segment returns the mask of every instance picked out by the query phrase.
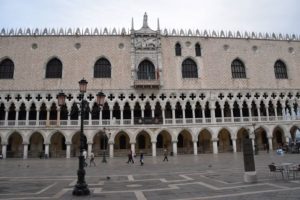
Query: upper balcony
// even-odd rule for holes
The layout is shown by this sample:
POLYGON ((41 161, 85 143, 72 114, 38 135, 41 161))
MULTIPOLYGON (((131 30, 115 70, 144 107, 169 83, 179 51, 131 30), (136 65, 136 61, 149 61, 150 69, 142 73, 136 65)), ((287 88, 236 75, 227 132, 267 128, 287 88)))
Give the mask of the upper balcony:
POLYGON ((154 88, 159 89, 161 85, 160 84, 160 80, 152 79, 148 80, 134 80, 134 87, 137 88, 152 88, 150 89, 154 88))
MULTIPOLYGON (((167 119, 159 118, 146 118, 122 119, 117 119, 89 120, 85 120, 83 125, 92 127, 101 126, 109 126, 113 127, 122 125, 128 127, 135 126, 133 127, 146 126, 177 126, 208 125, 206 126, 215 125, 235 124, 270 123, 279 122, 281 123, 295 121, 300 121, 300 116, 296 116, 294 119, 281 116, 268 116, 270 117, 264 116, 259 117, 255 116, 256 117, 235 117, 213 118, 165 118, 167 119)), ((0 128, 23 128, 30 127, 51 128, 55 128, 59 127, 64 128, 78 128, 80 125, 80 120, 18 120, 9 120, 5 121, 0 119, 0 128)))

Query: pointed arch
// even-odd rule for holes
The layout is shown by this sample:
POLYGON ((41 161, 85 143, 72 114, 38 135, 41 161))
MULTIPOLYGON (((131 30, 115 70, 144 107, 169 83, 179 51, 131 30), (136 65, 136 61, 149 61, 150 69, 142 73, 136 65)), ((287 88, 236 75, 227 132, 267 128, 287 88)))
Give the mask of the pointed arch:
POLYGON ((198 78, 198 70, 196 62, 190 58, 185 59, 182 63, 182 78, 198 78))
POLYGON ((181 56, 181 46, 179 42, 178 41, 175 45, 175 55, 177 56, 181 56))
POLYGON ((285 63, 283 61, 279 60, 277 60, 274 65, 274 71, 276 80, 277 79, 288 79, 287 69, 285 63))

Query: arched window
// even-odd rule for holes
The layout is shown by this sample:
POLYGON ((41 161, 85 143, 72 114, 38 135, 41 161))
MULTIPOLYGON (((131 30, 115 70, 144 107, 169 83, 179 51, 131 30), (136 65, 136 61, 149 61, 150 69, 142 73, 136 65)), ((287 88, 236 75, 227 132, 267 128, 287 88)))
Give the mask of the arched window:
POLYGON ((58 59, 56 58, 51 59, 47 64, 46 69, 46 78, 62 78, 62 62, 58 59))
POLYGON ((95 63, 94 68, 94 78, 111 78, 111 66, 110 62, 106 59, 105 58, 101 58, 95 63))
POLYGON ((182 78, 198 78, 198 72, 196 63, 191 59, 187 59, 183 61, 182 66, 182 78))
POLYGON ((3 60, 0 64, 0 79, 11 79, 13 78, 14 70, 14 64, 10 59, 7 59, 3 60))
POLYGON ((138 78, 139 80, 143 79, 144 80, 151 80, 155 79, 155 68, 153 64, 151 64, 153 63, 147 60, 145 60, 141 62, 138 67, 138 73, 137 71, 138 78))
POLYGON ((181 56, 181 45, 178 43, 176 43, 175 48, 175 55, 177 56, 181 56))
POLYGON ((275 75, 276 79, 286 79, 288 78, 287 73, 286 65, 280 60, 278 60, 277 62, 276 60, 274 67, 275 75))
POLYGON ((201 48, 199 44, 197 43, 195 46, 195 52, 196 56, 201 56, 201 48))
POLYGON ((246 78, 245 66, 244 66, 243 62, 238 59, 235 59, 231 64, 232 78, 246 78))

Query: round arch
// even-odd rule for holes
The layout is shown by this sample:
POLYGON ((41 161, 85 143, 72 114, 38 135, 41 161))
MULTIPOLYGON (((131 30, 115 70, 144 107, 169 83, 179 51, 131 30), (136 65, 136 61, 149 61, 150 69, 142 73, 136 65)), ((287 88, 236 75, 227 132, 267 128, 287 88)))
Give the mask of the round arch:
POLYGON ((122 130, 122 131, 117 132, 114 138, 114 155, 117 156, 124 156, 128 154, 128 150, 130 149, 130 139, 129 135, 126 132, 122 130))
POLYGON ((168 151, 169 152, 172 148, 172 137, 170 133, 166 130, 164 130, 160 131, 157 135, 156 140, 157 141, 156 144, 156 149, 157 155, 163 155, 164 149, 167 149, 168 151))
POLYGON ((22 135, 18 132, 15 131, 8 135, 7 152, 7 158, 11 157, 12 158, 21 158, 23 154, 23 139, 22 135))
POLYGON ((198 149, 198 153, 211 153, 212 151, 212 133, 210 129, 208 129, 204 128, 206 129, 202 129, 197 136, 198 138, 198 144, 197 142, 198 149))
POLYGON ((44 142, 44 138, 42 133, 35 131, 37 132, 34 132, 30 135, 29 140, 28 153, 28 157, 34 158, 41 157, 43 154, 44 149, 45 151, 44 142))
POLYGON ((249 138, 249 132, 248 132, 249 130, 243 127, 241 128, 237 131, 236 145, 237 151, 238 152, 242 152, 243 150, 243 140, 249 138))
POLYGON ((184 129, 181 131, 180 131, 177 137, 177 153, 180 154, 192 154, 193 152, 193 140, 192 135, 188 130, 184 129))
POLYGON ((152 155, 151 142, 151 137, 149 133, 143 130, 144 131, 140 131, 136 136, 135 151, 137 153, 143 153, 147 155, 152 155))
POLYGON ((50 141, 49 156, 52 157, 65 157, 66 153, 66 137, 61 132, 57 131, 51 135, 50 141))
POLYGON ((218 133, 218 152, 232 152, 232 142, 230 133, 227 128, 222 128, 218 133))

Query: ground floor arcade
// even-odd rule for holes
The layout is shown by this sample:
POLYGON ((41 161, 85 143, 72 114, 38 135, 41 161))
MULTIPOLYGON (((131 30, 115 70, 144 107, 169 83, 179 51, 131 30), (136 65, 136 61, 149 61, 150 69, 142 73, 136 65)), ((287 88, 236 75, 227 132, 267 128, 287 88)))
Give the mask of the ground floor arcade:
MULTIPOLYGON (((142 152, 146 155, 154 156, 163 154, 164 148, 174 155, 181 154, 198 154, 207 153, 238 152, 242 151, 243 138, 252 138, 253 146, 256 145, 259 150, 275 149, 295 138, 296 131, 300 126, 296 124, 292 125, 280 125, 276 124, 268 125, 257 124, 256 127, 251 126, 219 127, 215 126, 207 127, 185 128, 132 128, 124 129, 116 128, 112 128, 108 130, 91 128, 87 127, 84 133, 85 142, 84 143, 88 153, 93 152, 97 156, 101 156, 106 150, 110 157, 119 156, 126 156, 130 149, 137 154, 142 152)), ((67 158, 79 156, 80 136, 79 130, 71 129, 56 130, 50 129, 41 129, 39 130, 0 130, 1 153, 4 158, 16 157, 14 158, 42 157, 46 155, 50 157, 65 157, 67 158)))

